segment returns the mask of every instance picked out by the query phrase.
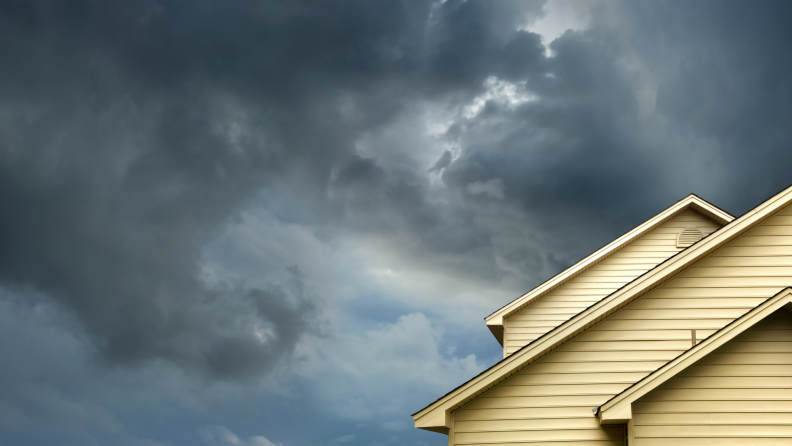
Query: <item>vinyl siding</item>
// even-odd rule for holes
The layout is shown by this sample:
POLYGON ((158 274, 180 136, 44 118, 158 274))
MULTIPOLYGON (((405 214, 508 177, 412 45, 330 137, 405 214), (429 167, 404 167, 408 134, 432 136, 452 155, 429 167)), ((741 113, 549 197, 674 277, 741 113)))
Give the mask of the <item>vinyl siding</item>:
POLYGON ((742 334, 637 401, 633 405, 633 435, 637 446, 673 445, 792 445, 792 314, 784 310, 780 310, 742 334))
POLYGON ((676 247, 676 236, 686 227, 697 227, 705 236, 719 228, 719 224, 692 210, 686 210, 644 235, 542 298, 504 320, 504 358, 523 346, 554 328, 681 250, 676 247))
MULTIPOLYGON (((532 445, 564 440, 569 444, 623 445, 623 431, 597 426, 592 410, 691 347, 691 330, 696 330, 697 340, 702 340, 792 283, 792 242, 783 236, 792 224, 792 209, 787 208, 638 299, 456 411, 455 444, 463 445, 527 443, 532 445), (756 236, 761 236, 762 247, 756 246, 756 236), (766 248, 763 255, 758 249, 766 248)), ((743 373, 744 365, 724 362, 712 365, 730 373, 743 373)), ((751 361, 775 361, 763 352, 754 352, 751 361)), ((792 351, 784 357, 792 363, 792 351)))

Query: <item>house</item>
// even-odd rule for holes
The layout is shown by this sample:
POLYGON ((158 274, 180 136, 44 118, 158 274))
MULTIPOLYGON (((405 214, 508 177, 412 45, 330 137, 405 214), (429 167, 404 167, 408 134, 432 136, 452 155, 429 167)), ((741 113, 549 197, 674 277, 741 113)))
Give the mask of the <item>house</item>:
POLYGON ((504 359, 413 415, 415 427, 447 434, 449 445, 601 446, 614 445, 792 445, 792 288, 792 209, 792 186, 736 218, 692 194, 486 318, 487 325, 503 347, 504 359))

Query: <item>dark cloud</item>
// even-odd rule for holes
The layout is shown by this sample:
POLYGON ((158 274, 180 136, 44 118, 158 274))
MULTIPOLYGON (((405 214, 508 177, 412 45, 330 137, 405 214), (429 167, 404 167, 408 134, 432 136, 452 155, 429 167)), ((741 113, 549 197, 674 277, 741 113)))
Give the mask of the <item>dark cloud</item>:
MULTIPOLYGON (((277 157, 244 140, 233 143, 211 128, 206 107, 180 96, 157 100, 155 105, 138 104, 124 95, 108 99, 108 105, 94 109, 77 98, 77 103, 32 102, 7 112, 18 115, 5 122, 0 192, 7 211, 0 227, 0 239, 4 249, 0 259, 0 274, 7 283, 29 285, 51 295, 79 316, 103 357, 112 363, 133 364, 159 356, 206 371, 206 342, 212 342, 212 321, 223 326, 216 329, 225 331, 230 323, 217 319, 223 311, 233 311, 241 297, 209 288, 200 281, 198 266, 201 247, 252 189, 263 184, 262 177, 270 170, 269 161, 277 157), (218 310, 212 307, 218 301, 228 302, 218 310), (26 114, 25 107, 38 109, 26 114)), ((313 316, 296 309, 279 323, 303 327, 302 320, 313 316)), ((252 331, 241 328, 226 336, 255 343, 252 331)), ((295 339, 288 336, 289 344, 276 343, 280 354, 289 353, 295 339)), ((82 95, 90 98, 91 89, 76 85, 82 95)), ((280 355, 269 354, 266 363, 271 366, 280 355)), ((274 338, 287 335, 277 330, 274 338)))
POLYGON ((7 284, 29 285, 50 295, 76 314, 103 358, 114 364, 135 364, 158 357, 221 378, 246 378, 267 370, 292 351, 301 334, 311 331, 316 313, 309 296, 296 296, 291 304, 285 289, 223 291, 204 285, 199 274, 201 248, 244 201, 295 162, 308 171, 308 178, 327 161, 344 150, 335 131, 328 131, 334 116, 316 125, 325 129, 307 133, 297 129, 314 111, 303 104, 273 113, 270 103, 279 101, 277 79, 259 78, 245 66, 259 50, 242 38, 260 28, 248 15, 258 12, 254 4, 251 11, 215 12, 248 21, 229 42, 225 26, 207 15, 215 6, 205 4, 181 10, 172 4, 161 10, 145 4, 125 5, 34 3, 7 3, 4 52, 14 59, 14 68, 4 72, 0 195, 6 210, 0 229, 0 275, 7 284), (244 89, 256 83, 265 85, 252 94, 264 104, 254 103, 244 89), (238 46, 248 54, 230 61, 214 59, 233 56, 238 46), (261 340, 255 335, 259 325, 266 334, 261 340), (138 14, 148 14, 141 23, 138 14))
POLYGON ((251 380, 270 370, 286 352, 292 352, 300 337, 307 333, 320 334, 322 323, 317 317, 316 301, 311 298, 304 282, 302 273, 295 267, 289 267, 293 278, 284 286, 273 286, 267 289, 254 289, 246 291, 239 298, 243 305, 238 314, 231 313, 225 317, 233 318, 230 323, 237 326, 228 331, 228 325, 218 326, 216 332, 222 334, 212 340, 206 356, 206 366, 214 375, 224 379, 241 380, 251 380), (250 311, 250 325, 246 326, 244 318, 239 315, 250 311), (242 331, 252 330, 254 336, 242 336, 237 330, 242 331))
MULTIPOLYGON (((333 301, 332 290, 355 288, 356 284, 317 284, 281 252, 270 251, 260 281, 245 274, 214 277, 207 269, 206 248, 249 208, 264 207, 280 221, 299 226, 336 249, 351 239, 399 271, 427 273, 415 287, 448 277, 473 288, 524 291, 693 191, 734 213, 740 213, 789 183, 791 94, 786 43, 790 38, 786 2, 718 3, 597 2, 587 29, 571 30, 549 43, 530 30, 543 13, 542 2, 428 1, 378 2, 0 2, 0 198, 0 285, 34 301, 51 301, 102 362, 123 370, 165 363, 193 377, 249 383, 290 362, 303 340, 326 332, 324 301, 333 301)), ((391 305, 401 311, 426 311, 406 301, 391 305)), ((299 261, 317 262, 308 252, 299 261)))
MULTIPOLYGON (((514 234, 508 246, 494 247, 494 253, 517 270, 526 271, 526 279, 533 281, 559 270, 557 262, 542 262, 527 269, 523 263, 532 257, 517 260, 513 253, 528 249, 552 252, 567 265, 592 251, 620 230, 625 230, 658 208, 644 208, 650 188, 661 180, 653 176, 662 174, 652 168, 656 154, 635 151, 636 129, 643 126, 634 94, 635 83, 620 66, 620 43, 614 34, 596 30, 582 32, 568 32, 552 43, 554 56, 543 63, 544 75, 522 78, 533 98, 515 106, 491 101, 480 113, 448 133, 464 147, 459 157, 444 170, 443 179, 448 186, 461 192, 478 182, 501 181, 505 198, 499 205, 481 202, 485 195, 463 195, 472 207, 486 206, 488 213, 496 212, 501 219, 517 210, 533 233, 514 234), (632 203, 636 206, 625 208, 624 202, 632 203)), ((503 229, 489 228, 495 234, 503 229)))
POLYGON ((429 173, 435 172, 439 172, 450 164, 452 160, 452 156, 451 151, 445 150, 442 155, 436 162, 428 171, 429 173))
POLYGON ((519 3, 503 2, 493 5, 480 2, 448 1, 433 9, 428 27, 431 56, 427 78, 437 81, 432 86, 435 91, 449 89, 468 89, 490 76, 502 77, 511 80, 524 78, 541 72, 545 55, 539 34, 515 30, 541 14, 540 3, 524 3, 518 7, 519 3))
POLYGON ((416 3, 232 3, 223 7, 211 2, 191 4, 148 2, 122 4, 5 2, 2 6, 2 51, 12 63, 0 76, 2 106, 0 169, 0 195, 6 210, 0 229, 0 278, 8 285, 26 285, 46 293, 76 315, 103 359, 112 364, 139 364, 158 357, 211 376, 234 379, 266 371, 291 352, 302 334, 310 332, 317 315, 315 305, 305 295, 288 305, 284 289, 228 290, 205 283, 200 274, 201 249, 234 213, 248 203, 257 191, 280 183, 326 218, 352 222, 350 228, 373 223, 379 233, 387 228, 408 238, 414 233, 430 247, 450 254, 470 251, 485 234, 465 228, 464 218, 452 231, 442 227, 448 220, 426 201, 427 183, 410 170, 384 172, 375 162, 354 155, 354 141, 361 130, 382 126, 399 113, 400 103, 432 91, 464 98, 480 92, 483 79, 494 74, 512 78, 530 70, 544 58, 538 35, 505 29, 496 22, 539 10, 506 2, 498 6, 478 2, 416 3), (327 183, 341 198, 321 203, 327 183), (269 339, 256 338, 258 325, 269 327, 269 339))
POLYGON ((784 43, 792 37, 792 32, 783 20, 792 6, 783 2, 720 2, 711 4, 695 3, 681 9, 650 4, 639 7, 627 4, 624 9, 629 18, 638 24, 631 35, 642 63, 650 66, 657 79, 657 111, 678 129, 718 145, 708 161, 713 164, 724 164, 730 188, 734 188, 729 197, 736 211, 743 212, 791 182, 785 168, 790 162, 792 138, 785 129, 792 116, 792 86, 789 75, 792 65, 786 57, 784 43))

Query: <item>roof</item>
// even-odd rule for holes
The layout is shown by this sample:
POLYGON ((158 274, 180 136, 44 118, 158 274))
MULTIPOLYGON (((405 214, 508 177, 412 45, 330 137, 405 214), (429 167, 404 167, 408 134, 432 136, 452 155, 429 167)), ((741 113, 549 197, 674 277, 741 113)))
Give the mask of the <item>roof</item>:
POLYGON ((413 415, 416 427, 439 432, 447 432, 450 412, 460 407, 549 353, 592 326, 615 312, 715 250, 738 237, 776 212, 792 202, 792 185, 721 228, 695 244, 681 251, 593 305, 520 349, 413 415))
POLYGON ((722 346, 782 307, 792 308, 792 288, 787 287, 775 295, 696 345, 614 397, 601 406, 598 411, 598 416, 601 424, 620 424, 625 423, 632 418, 632 403, 661 385, 718 348, 722 346))
POLYGON ((733 221, 733 216, 704 200, 694 194, 690 194, 663 211, 568 268, 485 318, 488 327, 499 342, 503 345, 503 320, 546 295, 621 249, 650 231, 674 217, 685 210, 692 209, 723 225, 733 221))

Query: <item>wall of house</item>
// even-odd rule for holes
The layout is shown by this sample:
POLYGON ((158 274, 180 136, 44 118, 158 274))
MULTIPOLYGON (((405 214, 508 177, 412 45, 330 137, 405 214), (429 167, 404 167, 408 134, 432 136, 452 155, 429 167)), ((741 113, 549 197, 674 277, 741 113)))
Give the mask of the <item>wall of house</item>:
POLYGON ((792 314, 783 309, 778 311, 637 401, 633 405, 633 428, 634 446, 681 445, 792 445, 792 341, 792 314))
POLYGON ((687 227, 697 227, 705 236, 721 227, 719 224, 692 210, 685 210, 678 215, 646 234, 537 301, 504 320, 504 358, 510 354, 574 316, 681 250, 676 247, 676 238, 678 233, 687 227))
POLYGON ((705 338, 792 283, 792 208, 786 208, 747 233, 693 265, 661 286, 643 296, 456 411, 454 445, 496 445, 522 441, 532 441, 531 445, 623 445, 617 428, 602 429, 591 411, 637 381, 691 347, 691 330, 696 329, 698 341, 705 338))

